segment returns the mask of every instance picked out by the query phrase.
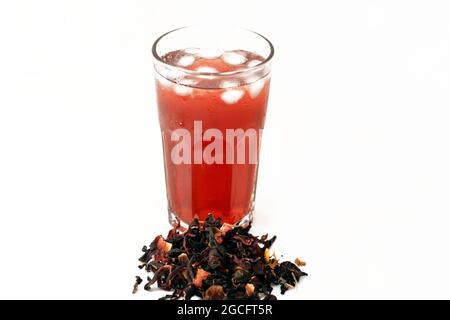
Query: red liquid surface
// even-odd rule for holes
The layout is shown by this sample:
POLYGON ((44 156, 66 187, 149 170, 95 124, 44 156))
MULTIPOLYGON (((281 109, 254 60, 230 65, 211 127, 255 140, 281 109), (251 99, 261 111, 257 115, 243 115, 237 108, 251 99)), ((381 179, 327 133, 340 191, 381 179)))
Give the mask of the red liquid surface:
MULTIPOLYGON (((169 208, 182 222, 189 223, 196 214, 203 221, 210 212, 216 217, 221 217, 226 223, 236 223, 252 210, 254 190, 256 186, 257 170, 257 164, 250 164, 247 156, 245 164, 208 164, 204 163, 200 164, 174 164, 171 158, 171 150, 179 142, 170 140, 173 131, 179 128, 187 129, 194 138, 194 121, 202 121, 203 132, 210 128, 219 129, 223 135, 223 147, 226 151, 225 134, 225 129, 262 129, 264 125, 269 91, 269 77, 257 80, 264 82, 258 84, 259 88, 256 92, 251 90, 252 83, 232 88, 220 88, 218 84, 204 80, 193 87, 185 87, 177 91, 175 83, 164 81, 157 81, 157 91, 158 109, 163 141, 165 169, 169 208), (225 101, 223 93, 228 90, 239 90, 242 94, 237 101, 225 101)), ((194 70, 200 67, 212 67, 220 72, 236 70, 244 65, 230 65, 224 62, 223 58, 211 59, 196 58, 195 62, 186 68, 194 70)), ((168 62, 177 61, 182 53, 177 51, 168 54, 164 57, 168 62)), ((263 60, 260 56, 246 52, 239 51, 247 56, 246 64, 253 59, 263 60)), ((190 154, 194 155, 194 147, 192 142, 190 154)), ((203 149, 211 142, 203 141, 203 149)), ((248 147, 245 152, 248 156, 248 147)))

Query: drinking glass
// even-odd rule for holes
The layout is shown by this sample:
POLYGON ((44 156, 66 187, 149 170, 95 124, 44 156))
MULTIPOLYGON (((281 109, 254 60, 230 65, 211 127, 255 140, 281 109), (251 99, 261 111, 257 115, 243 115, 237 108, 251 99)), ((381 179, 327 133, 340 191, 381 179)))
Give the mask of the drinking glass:
POLYGON ((269 94, 271 62, 274 52, 274 48, 268 39, 258 33, 243 29, 208 26, 194 26, 180 28, 166 33, 159 37, 153 45, 152 51, 154 58, 158 112, 162 137, 169 218, 169 222, 173 225, 185 227, 197 216, 203 222, 211 214, 229 224, 246 224, 252 221, 255 199, 260 148, 269 94))

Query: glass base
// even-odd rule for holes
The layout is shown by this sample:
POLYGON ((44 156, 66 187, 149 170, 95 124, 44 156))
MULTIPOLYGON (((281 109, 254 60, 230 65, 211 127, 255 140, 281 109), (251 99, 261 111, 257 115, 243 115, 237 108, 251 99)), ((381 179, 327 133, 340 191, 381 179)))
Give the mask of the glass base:
MULTIPOLYGON (((168 212, 168 219, 170 224, 174 227, 175 227, 181 231, 185 231, 189 228, 189 224, 179 219, 176 214, 169 209, 168 212)), ((249 225, 253 220, 253 207, 252 210, 237 222, 233 225, 236 226, 241 226, 245 227, 249 225)))

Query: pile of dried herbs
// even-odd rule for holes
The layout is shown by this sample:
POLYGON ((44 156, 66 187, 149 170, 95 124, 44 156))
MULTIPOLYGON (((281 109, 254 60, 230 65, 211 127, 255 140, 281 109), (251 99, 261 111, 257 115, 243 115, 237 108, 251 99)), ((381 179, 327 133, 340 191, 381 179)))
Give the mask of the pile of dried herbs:
MULTIPOLYGON (((277 237, 268 238, 267 234, 257 238, 249 233, 250 225, 245 227, 225 225, 220 218, 214 219, 211 214, 202 225, 196 218, 190 225, 187 231, 181 234, 176 227, 170 231, 166 239, 158 235, 149 246, 142 249, 144 253, 139 260, 141 264, 139 268, 151 273, 154 277, 148 277, 144 289, 149 291, 155 282, 159 288, 173 292, 160 299, 177 299, 181 298, 190 299, 195 296, 206 300, 219 299, 268 300, 277 299, 272 293, 272 285, 280 285, 282 294, 297 284, 301 277, 307 275, 298 268, 305 264, 298 259, 293 263, 286 261, 280 263, 275 256, 271 256, 269 249, 277 237)), ((136 277, 133 293, 137 292, 139 286, 143 281, 140 277, 136 277)))

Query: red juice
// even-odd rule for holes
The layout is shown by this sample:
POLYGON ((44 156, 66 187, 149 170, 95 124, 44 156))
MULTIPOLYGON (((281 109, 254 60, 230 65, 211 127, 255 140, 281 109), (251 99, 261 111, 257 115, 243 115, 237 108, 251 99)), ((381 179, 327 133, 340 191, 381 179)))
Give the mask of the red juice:
POLYGON ((256 140, 258 158, 261 134, 265 120, 270 80, 267 74, 257 78, 253 77, 244 81, 240 78, 233 79, 233 72, 259 64, 264 60, 261 56, 242 50, 229 51, 216 54, 207 53, 203 56, 194 50, 186 50, 168 52, 161 59, 168 64, 180 66, 184 69, 205 73, 203 77, 194 81, 188 77, 181 77, 171 81, 157 74, 157 94, 158 110, 163 142, 165 171, 169 211, 182 222, 188 223, 196 216, 203 220, 211 213, 229 223, 236 223, 252 212, 256 186, 258 163, 250 160, 251 139, 248 137, 241 141, 237 139, 228 140, 227 129, 253 130, 258 133, 256 140), (189 141, 189 150, 185 149, 175 154, 187 161, 174 161, 173 154, 181 140, 174 140, 174 133, 180 129, 192 137, 201 135, 201 140, 193 138, 189 141), (213 141, 222 146, 209 153, 218 159, 213 164, 205 158, 203 153, 213 141), (236 151, 244 142, 245 162, 238 161, 236 151), (210 129, 216 129, 213 136, 206 140, 204 135, 210 129), (230 74, 225 80, 219 75, 224 73, 230 74), (233 148, 234 154, 227 154, 233 148))

